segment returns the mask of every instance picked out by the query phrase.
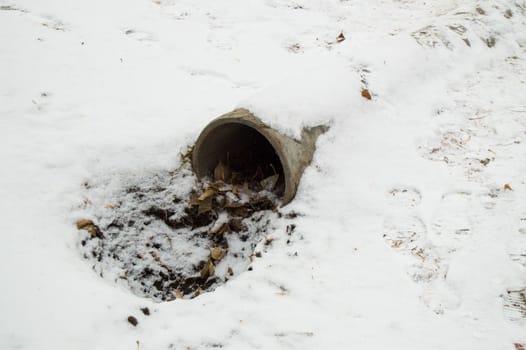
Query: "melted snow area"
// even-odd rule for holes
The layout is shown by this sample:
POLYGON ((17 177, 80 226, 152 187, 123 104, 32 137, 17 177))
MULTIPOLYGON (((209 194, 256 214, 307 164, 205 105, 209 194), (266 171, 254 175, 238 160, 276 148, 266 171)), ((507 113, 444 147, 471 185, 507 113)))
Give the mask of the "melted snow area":
MULTIPOLYGON (((289 1, 259 0, 192 1, 186 0, 70 1, 0 0, 0 219, 1 244, 0 349, 410 349, 523 350, 526 345, 526 6, 525 0, 464 1, 456 0, 289 1), (282 209, 259 211, 246 241, 237 233, 227 233, 217 242, 212 221, 199 232, 169 226, 185 212, 192 191, 201 186, 179 157, 211 119, 239 107, 247 108, 282 133, 298 138, 304 126, 327 124, 331 129, 319 138, 313 161, 303 174, 296 198, 282 209), (180 295, 169 286, 178 278, 155 279, 166 267, 192 277, 203 272, 203 262, 215 265, 202 278, 216 278, 207 293, 180 295), (102 230, 101 236, 76 227, 79 220, 90 220, 102 230), (212 250, 229 246, 232 255, 212 250)), ((222 225, 226 216, 213 217, 222 225)))
POLYGON ((276 210, 279 200, 273 192, 263 189, 256 191, 238 186, 219 181, 197 181, 186 161, 178 168, 172 171, 147 172, 139 175, 126 173, 95 177, 95 181, 84 181, 85 193, 77 213, 84 216, 75 223, 81 231, 79 248, 82 255, 99 275, 127 288, 137 295, 150 298, 156 301, 172 301, 178 298, 191 298, 199 296, 203 292, 211 291, 246 270, 254 257, 261 257, 261 252, 253 250, 263 238, 268 246, 273 240, 264 236, 272 228, 271 224, 277 217, 276 210))

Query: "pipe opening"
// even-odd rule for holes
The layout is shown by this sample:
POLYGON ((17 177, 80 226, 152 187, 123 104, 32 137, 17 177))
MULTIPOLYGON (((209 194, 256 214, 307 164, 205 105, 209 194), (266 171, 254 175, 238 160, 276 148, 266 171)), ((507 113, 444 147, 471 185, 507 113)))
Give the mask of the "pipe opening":
POLYGON ((277 153, 266 137, 250 126, 237 123, 226 123, 218 126, 209 131, 196 150, 199 162, 194 165, 199 176, 214 176, 214 170, 220 162, 227 167, 228 171, 227 181, 237 185, 246 182, 260 181, 270 176, 278 174, 279 178, 274 190, 278 196, 283 196, 285 186, 283 166, 277 153))

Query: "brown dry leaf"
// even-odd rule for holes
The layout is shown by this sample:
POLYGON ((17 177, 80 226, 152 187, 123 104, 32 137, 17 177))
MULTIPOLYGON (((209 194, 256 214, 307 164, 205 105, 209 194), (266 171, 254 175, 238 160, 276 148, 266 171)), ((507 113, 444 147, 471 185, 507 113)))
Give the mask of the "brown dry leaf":
POLYGON ((231 178, 232 172, 230 168, 226 165, 225 165, 220 161, 219 163, 214 170, 214 179, 216 180, 220 180, 226 182, 228 178, 229 179, 231 178))
POLYGON ((178 299, 184 299, 184 296, 182 292, 177 289, 173 289, 173 291, 178 299))
POLYGON ((94 225, 93 221, 88 219, 81 219, 76 222, 77 229, 82 229, 88 227, 86 226, 94 225))
POLYGON ((275 174, 266 178, 261 181, 260 182, 261 185, 263 189, 270 191, 274 189, 277 183, 279 178, 279 174, 275 174))
POLYGON ((362 89, 361 94, 361 96, 369 100, 373 99, 372 98, 372 97, 369 91, 367 90, 369 89, 362 89))
POLYGON ((265 237, 265 245, 269 245, 273 242, 274 238, 272 237, 267 237, 269 236, 265 237))
POLYGON ((394 248, 399 248, 401 246, 402 242, 401 240, 395 240, 397 241, 393 241, 391 244, 391 247, 394 248))
POLYGON ((210 257, 215 261, 219 261, 224 257, 226 253, 226 249, 224 249, 220 247, 213 247, 210 252, 210 257))
POLYGON ((231 229, 228 223, 224 223, 224 224, 220 226, 220 227, 215 233, 215 234, 222 235, 226 233, 230 233, 231 231, 231 229))
POLYGON ((412 250, 413 254, 414 254, 419 257, 422 261, 425 261, 425 257, 424 253, 422 249, 416 250, 416 248, 413 248, 412 250))
POLYGON ((200 215, 209 211, 212 209, 212 197, 209 197, 199 203, 198 214, 199 215, 200 215))
POLYGON ((94 226, 89 226, 88 229, 87 229, 90 234, 91 237, 93 238, 98 237, 103 238, 102 234, 98 228, 97 226, 93 225, 94 226))
POLYGON ((234 274, 233 269, 229 266, 227 270, 227 273, 230 275, 228 276, 233 276, 234 274))
POLYGON ((240 219, 234 219, 231 219, 228 224, 230 229, 235 232, 238 232, 244 230, 245 228, 240 219))
POLYGON ((199 202, 200 201, 203 201, 210 197, 214 196, 217 192, 217 190, 213 188, 208 188, 205 192, 198 197, 199 202))
POLYGON ((93 221, 85 219, 82 219, 77 221, 76 225, 78 229, 80 229, 88 231, 88 232, 92 238, 98 237, 100 238, 104 238, 103 234, 102 233, 98 227, 93 222, 93 221))
POLYGON ((505 183, 503 187, 505 190, 509 190, 512 191, 512 187, 507 183, 506 184, 505 183))
POLYGON ((238 194, 238 189, 236 185, 235 184, 232 188, 232 193, 236 195, 238 194))
POLYGON ((204 266, 201 270, 200 273, 201 278, 206 278, 210 276, 213 276, 215 272, 215 268, 212 261, 210 259, 204 266))
POLYGON ((233 202, 229 200, 227 200, 226 204, 223 206, 226 208, 239 208, 244 206, 244 204, 239 202, 233 202))
POLYGON ((231 191, 231 185, 224 183, 226 182, 221 181, 218 181, 214 182, 210 182, 208 185, 208 189, 212 189, 216 191, 216 192, 220 192, 222 193, 231 191))
POLYGON ((239 217, 246 218, 249 216, 249 213, 246 207, 245 206, 241 206, 239 207, 235 207, 231 209, 232 214, 239 217))
POLYGON ((113 209, 117 206, 110 204, 108 204, 103 207, 109 209, 113 209))
POLYGON ((92 226, 89 226, 85 229, 91 234, 89 235, 93 238, 99 236, 100 234, 96 226, 94 225, 90 225, 92 226))
POLYGON ((192 299, 197 297, 198 296, 202 293, 202 290, 199 286, 196 291, 194 293, 191 298, 192 298, 192 299))
POLYGON ((197 195, 194 191, 193 193, 191 193, 189 204, 192 207, 198 205, 199 205, 199 200, 197 195))
POLYGON ((339 32, 341 33, 337 36, 336 41, 339 43, 344 41, 345 39, 346 41, 346 38, 343 33, 344 32, 339 32))
POLYGON ((207 278, 209 275, 209 265, 207 261, 203 267, 200 272, 200 274, 201 278, 207 278))

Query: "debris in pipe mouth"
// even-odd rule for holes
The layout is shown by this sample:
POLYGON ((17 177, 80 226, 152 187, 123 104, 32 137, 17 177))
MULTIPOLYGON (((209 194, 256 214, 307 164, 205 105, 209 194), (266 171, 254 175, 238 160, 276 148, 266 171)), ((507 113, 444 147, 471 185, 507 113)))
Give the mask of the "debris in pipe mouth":
POLYGON ((288 204, 295 196, 303 172, 310 163, 314 154, 316 141, 321 134, 327 131, 328 126, 317 126, 303 129, 300 141, 296 140, 269 127, 249 111, 245 109, 237 109, 211 121, 202 131, 195 144, 192 154, 192 163, 194 171, 199 178, 214 175, 223 175, 223 179, 230 178, 231 182, 235 182, 237 176, 246 177, 259 171, 264 179, 277 175, 276 188, 283 201, 282 205, 288 204))

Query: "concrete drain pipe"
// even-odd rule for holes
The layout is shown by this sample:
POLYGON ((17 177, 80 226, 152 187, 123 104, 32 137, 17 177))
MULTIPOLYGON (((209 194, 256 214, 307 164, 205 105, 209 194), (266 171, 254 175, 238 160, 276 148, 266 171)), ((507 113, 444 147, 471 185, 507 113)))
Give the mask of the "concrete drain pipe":
POLYGON ((264 177, 279 174, 278 189, 278 194, 282 196, 283 205, 288 204, 295 196, 303 171, 311 162, 315 149, 316 140, 323 133, 328 130, 328 126, 319 126, 303 129, 300 141, 282 134, 266 125, 258 118, 246 109, 236 109, 213 120, 203 129, 194 146, 192 158, 192 165, 196 175, 200 178, 213 174, 215 167, 221 162, 229 166, 233 171, 241 173, 245 176, 252 176, 260 168, 264 177))

